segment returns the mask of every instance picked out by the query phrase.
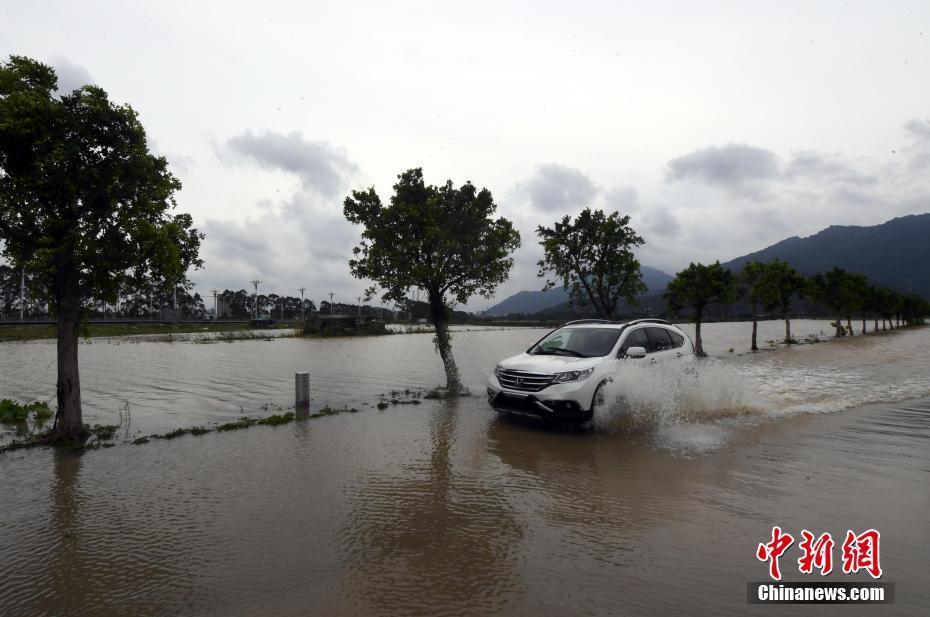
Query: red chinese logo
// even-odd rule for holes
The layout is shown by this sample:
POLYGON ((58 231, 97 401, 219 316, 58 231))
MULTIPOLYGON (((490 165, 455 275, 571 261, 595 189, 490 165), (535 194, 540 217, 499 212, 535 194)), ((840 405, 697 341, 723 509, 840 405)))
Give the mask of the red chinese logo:
POLYGON ((882 574, 879 559, 879 545, 880 535, 877 530, 870 529, 857 536, 849 529, 842 547, 843 563, 842 568, 844 573, 854 573, 862 569, 866 570, 873 578, 880 578, 882 574))
POLYGON ((795 539, 789 534, 783 534, 779 526, 774 526, 772 532, 772 538, 770 542, 763 544, 759 544, 757 550, 757 557, 761 562, 769 561, 770 571, 770 576, 775 580, 781 580, 781 576, 778 559, 791 545, 795 539))
MULTIPOLYGON (((849 574, 864 570, 876 579, 882 577, 879 555, 880 533, 874 529, 870 529, 858 535, 849 529, 842 545, 842 573, 849 574)), ((801 532, 802 540, 797 544, 801 554, 797 561, 800 573, 812 574, 816 568, 823 577, 833 571, 833 551, 835 543, 830 533, 824 533, 818 536, 806 529, 801 532)), ((775 580, 781 580, 779 560, 794 542, 794 537, 777 526, 772 529, 770 542, 758 544, 756 555, 759 560, 769 563, 770 577, 775 580)))
POLYGON ((833 570, 832 555, 834 543, 830 533, 825 533, 815 539, 814 535, 809 530, 802 530, 803 539, 798 545, 802 552, 802 556, 798 560, 800 572, 808 574, 812 573, 814 567, 820 570, 821 575, 828 575, 833 570))

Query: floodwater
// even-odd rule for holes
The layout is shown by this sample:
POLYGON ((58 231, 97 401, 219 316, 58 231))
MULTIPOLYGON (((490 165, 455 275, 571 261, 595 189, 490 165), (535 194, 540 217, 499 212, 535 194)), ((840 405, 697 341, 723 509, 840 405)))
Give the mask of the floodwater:
MULTIPOLYGON (((350 339, 285 339, 211 343, 96 340, 81 347, 82 384, 89 423, 122 424, 119 445, 78 455, 39 450, 0 454, 0 615, 59 615, 479 615, 857 614, 924 615, 930 611, 930 381, 930 327, 746 354, 750 324, 710 324, 704 327, 705 347, 714 356, 691 371, 674 366, 631 365, 615 377, 612 405, 586 430, 555 429, 491 412, 483 398, 484 378, 498 360, 526 348, 544 333, 536 329, 456 331, 453 344, 465 381, 478 397, 375 409, 380 393, 430 388, 443 380, 429 333, 350 339), (768 541, 774 524, 798 537, 802 528, 842 538, 847 530, 880 530, 883 581, 896 583, 896 604, 879 607, 828 605, 810 608, 746 605, 746 582, 766 580, 767 566, 754 557, 757 543, 768 541), (358 407, 360 412, 131 446, 133 436, 272 413, 262 407, 292 404, 294 371, 310 371, 315 406, 358 407)), ((0 397, 48 400, 54 388, 54 345, 49 342, 0 344, 0 397)), ((827 322, 794 321, 794 335, 831 333, 827 322)), ((781 561, 786 580, 813 580, 798 573, 794 546, 781 561)), ((761 346, 784 331, 781 321, 761 324, 761 346)), ((871 580, 865 574, 843 575, 837 566, 831 581, 871 580)))

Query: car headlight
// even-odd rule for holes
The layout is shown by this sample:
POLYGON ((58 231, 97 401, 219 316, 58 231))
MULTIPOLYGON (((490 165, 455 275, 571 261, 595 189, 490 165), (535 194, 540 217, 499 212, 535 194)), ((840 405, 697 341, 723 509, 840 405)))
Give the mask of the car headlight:
POLYGON ((502 370, 502 368, 500 364, 499 364, 495 366, 493 373, 494 373, 495 377, 499 378, 502 370))
POLYGON ((556 374, 553 383, 560 383, 578 381, 582 381, 590 377, 594 370, 594 367, 585 370, 564 372, 556 374))

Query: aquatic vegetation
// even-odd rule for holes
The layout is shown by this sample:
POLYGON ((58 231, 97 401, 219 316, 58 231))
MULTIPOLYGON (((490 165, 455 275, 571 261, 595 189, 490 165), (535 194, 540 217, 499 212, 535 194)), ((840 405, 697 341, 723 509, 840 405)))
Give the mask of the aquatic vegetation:
POLYGON ((148 437, 144 436, 133 440, 131 443, 134 445, 140 445, 144 444, 149 443, 150 439, 148 437))
POLYGON ((402 405, 409 404, 418 405, 423 403, 419 399, 423 395, 422 390, 416 390, 408 388, 402 391, 400 390, 392 390, 389 392, 390 398, 386 395, 382 393, 377 404, 378 410, 383 410, 392 405, 402 405), (404 399, 400 397, 404 395, 410 398, 404 399))
POLYGON ((334 415, 341 413, 357 413, 359 410, 356 408, 348 408, 347 406, 341 409, 331 407, 325 404, 317 413, 307 416, 310 418, 314 418, 327 416, 334 415))
POLYGON ((256 424, 257 420, 247 417, 243 417, 236 421, 217 425, 216 430, 219 432, 248 428, 256 424))
POLYGON ((461 397, 473 396, 468 388, 462 388, 461 390, 451 391, 446 388, 437 386, 424 394, 422 398, 433 400, 443 400, 461 397))
POLYGON ((179 428, 164 434, 158 435, 152 435, 153 438, 162 439, 173 439, 187 434, 191 431, 188 429, 179 428))
POLYGON ((23 403, 19 403, 10 399, 2 399, 0 402, 0 423, 7 424, 21 424, 29 420, 31 415, 33 420, 40 426, 51 417, 52 413, 47 403, 41 402, 36 402, 27 404, 23 403))
POLYGON ((89 429, 92 434, 96 436, 98 440, 108 440, 112 439, 119 428, 119 425, 94 425, 93 428, 89 429))
POLYGON ((294 412, 287 412, 287 413, 268 416, 257 421, 257 424, 261 425, 276 426, 292 422, 295 418, 294 412))
POLYGON ((7 452, 36 447, 44 445, 39 437, 40 436, 33 436, 24 440, 15 440, 3 446, 0 446, 0 454, 7 452))

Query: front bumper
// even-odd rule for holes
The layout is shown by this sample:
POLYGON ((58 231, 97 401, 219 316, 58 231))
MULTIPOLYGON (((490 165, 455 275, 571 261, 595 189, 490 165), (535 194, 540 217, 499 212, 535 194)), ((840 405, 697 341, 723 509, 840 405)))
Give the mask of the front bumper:
POLYGON ((535 393, 518 392, 509 390, 504 390, 493 376, 489 381, 487 393, 489 403, 495 410, 524 414, 528 414, 555 420, 582 421, 590 420, 592 416, 592 410, 583 406, 572 396, 566 396, 566 393, 557 391, 547 392, 551 387, 535 393))

